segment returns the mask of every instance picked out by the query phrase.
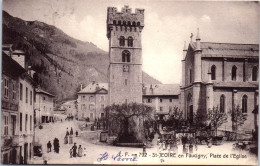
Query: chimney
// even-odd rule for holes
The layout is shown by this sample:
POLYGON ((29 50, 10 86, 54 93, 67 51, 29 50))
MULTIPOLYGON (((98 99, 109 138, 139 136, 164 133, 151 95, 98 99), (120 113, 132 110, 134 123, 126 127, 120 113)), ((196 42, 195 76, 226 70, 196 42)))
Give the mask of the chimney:
POLYGON ((80 90, 84 89, 83 88, 83 85, 81 83, 80 85, 80 90))
POLYGON ((151 94, 153 94, 153 87, 151 83, 150 88, 151 94))
POLYGON ((202 49, 200 47, 200 39, 201 41, 199 34, 199 28, 197 29, 197 33, 196 40, 197 50, 198 50, 202 49))

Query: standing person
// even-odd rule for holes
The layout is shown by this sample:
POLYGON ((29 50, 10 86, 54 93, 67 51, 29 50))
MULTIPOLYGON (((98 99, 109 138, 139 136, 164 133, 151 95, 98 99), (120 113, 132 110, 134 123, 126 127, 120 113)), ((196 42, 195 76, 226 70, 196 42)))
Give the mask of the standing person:
POLYGON ((52 146, 51 142, 49 141, 47 144, 47 152, 51 152, 52 146))
POLYGON ((73 148, 72 146, 73 153, 73 157, 76 157, 77 153, 77 147, 75 142, 73 148))
POLYGON ((59 153, 59 149, 60 145, 59 144, 59 140, 57 138, 57 148, 56 146, 57 150, 57 153, 59 153))
POLYGON ((57 145, 56 137, 53 141, 54 152, 56 152, 57 147, 56 149, 57 145))
POLYGON ((83 150, 81 146, 82 145, 79 145, 78 152, 78 156, 81 157, 82 157, 83 150))
POLYGON ((78 137, 78 131, 76 129, 76 137, 78 137))
POLYGON ((66 136, 70 135, 69 134, 68 128, 67 127, 66 136))
POLYGON ((69 152, 70 152, 70 158, 72 158, 73 154, 73 149, 71 148, 69 152))
POLYGON ((71 126, 70 135, 73 135, 73 130, 71 126))

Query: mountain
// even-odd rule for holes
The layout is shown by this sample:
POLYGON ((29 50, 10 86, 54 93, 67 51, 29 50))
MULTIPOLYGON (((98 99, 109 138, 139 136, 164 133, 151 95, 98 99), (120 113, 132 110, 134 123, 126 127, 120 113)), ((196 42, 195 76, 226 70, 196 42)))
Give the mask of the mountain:
MULTIPOLYGON (((102 82, 107 82, 107 76, 109 61, 108 53, 99 48, 91 42, 85 42, 72 38, 56 27, 39 21, 25 21, 19 18, 13 17, 3 10, 2 28, 3 34, 3 44, 13 44, 13 49, 20 49, 25 50, 28 63, 37 73, 34 77, 41 87, 45 90, 56 95, 56 100, 59 102, 70 99, 75 99, 80 87, 80 84, 86 85, 93 81, 102 82)), ((153 78, 146 73, 143 72, 143 83, 160 83, 159 81, 153 78)))

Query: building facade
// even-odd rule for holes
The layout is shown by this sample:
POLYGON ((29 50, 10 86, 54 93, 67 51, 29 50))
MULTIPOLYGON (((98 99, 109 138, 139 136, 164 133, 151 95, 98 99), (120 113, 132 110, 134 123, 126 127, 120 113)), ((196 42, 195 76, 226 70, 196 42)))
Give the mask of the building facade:
POLYGON ((5 164, 29 164, 33 156, 34 127, 33 116, 33 107, 34 103, 33 99, 34 91, 34 82, 32 78, 25 68, 25 57, 23 52, 21 52, 21 55, 11 53, 7 51, 3 51, 2 54, 3 65, 2 80, 2 131, 1 135, 3 139, 1 148, 2 154, 2 163, 5 164), (17 56, 18 58, 14 58, 17 56))
POLYGON ((47 123, 55 121, 54 120, 53 116, 54 110, 54 97, 56 96, 39 88, 35 88, 35 94, 34 98, 35 102, 34 107, 35 121, 35 125, 38 126, 43 123, 47 123))
POLYGON ((78 105, 78 120, 87 120, 87 119, 92 122, 99 118, 103 118, 105 114, 104 109, 108 104, 108 83, 97 83, 93 81, 93 82, 80 91, 78 93, 78 97, 77 101, 78 105))
POLYGON ((243 113, 247 115, 247 119, 239 129, 239 132, 243 134, 247 133, 251 133, 252 129, 254 129, 254 116, 252 112, 258 104, 258 71, 259 67, 258 63, 259 59, 259 46, 255 44, 242 44, 220 43, 200 42, 199 31, 195 42, 192 41, 192 36, 187 50, 184 46, 182 65, 182 75, 181 98, 181 108, 185 113, 185 117, 192 122, 194 118, 194 114, 200 112, 205 115, 207 110, 217 107, 222 112, 228 114, 228 122, 223 124, 220 129, 230 131, 232 131, 232 124, 230 114, 234 109, 235 107, 240 106, 243 113))
POLYGON ((141 33, 144 26, 144 9, 136 9, 134 14, 128 6, 122 8, 121 12, 117 11, 117 8, 113 7, 108 7, 107 12, 107 37, 109 40, 109 58, 110 60, 108 72, 109 71, 108 79, 109 81, 109 104, 132 103, 130 102, 142 103, 142 54, 141 33))
POLYGON ((143 103, 154 108, 154 114, 159 118, 157 119, 162 119, 166 116, 168 116, 170 112, 174 110, 174 108, 176 108, 180 109, 180 88, 179 84, 145 84, 143 87, 143 103))
POLYGON ((65 110, 67 117, 73 117, 77 118, 77 113, 78 115, 77 110, 77 100, 72 100, 68 101, 64 102, 66 103, 61 104, 61 109, 65 109, 65 110))

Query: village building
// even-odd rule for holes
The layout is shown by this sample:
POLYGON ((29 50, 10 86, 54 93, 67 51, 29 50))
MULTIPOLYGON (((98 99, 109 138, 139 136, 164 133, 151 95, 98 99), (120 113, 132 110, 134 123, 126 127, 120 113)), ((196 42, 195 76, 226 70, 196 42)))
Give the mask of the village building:
POLYGON ((154 115, 156 116, 158 120, 162 120, 164 117, 168 117, 171 112, 175 109, 180 109, 180 88, 179 84, 144 84, 143 87, 143 103, 154 108, 154 115))
POLYGON ((39 88, 35 88, 35 94, 34 98, 35 102, 34 106, 35 120, 35 125, 38 126, 44 123, 54 122, 53 114, 54 108, 54 97, 56 96, 50 93, 45 91, 38 87, 39 88))
POLYGON ((62 104, 61 103, 60 109, 65 110, 65 115, 66 113, 67 117, 73 117, 77 118, 77 100, 71 100, 67 101, 62 104))
POLYGON ((78 105, 78 120, 88 120, 92 122, 99 118, 99 119, 104 117, 105 115, 104 109, 108 104, 108 83, 98 83, 93 81, 93 82, 89 84, 89 85, 82 89, 78 92, 78 97, 77 101, 78 105))
POLYGON ((223 43, 201 42, 201 41, 198 31, 196 38, 196 42, 192 42, 192 35, 188 48, 184 47, 183 53, 182 68, 181 102, 181 110, 183 110, 186 118, 192 123, 196 113, 206 114, 207 110, 217 107, 219 111, 228 114, 228 122, 223 124, 219 130, 232 131, 232 124, 230 114, 234 109, 235 107, 239 106, 243 113, 247 115, 247 119, 241 127, 239 127, 239 133, 244 134, 251 134, 254 127, 254 115, 252 112, 258 104, 258 86, 259 80, 258 76, 259 66, 258 64, 259 60, 259 45, 255 44, 241 44, 223 43))
POLYGON ((21 50, 11 50, 11 46, 3 47, 2 56, 3 63, 2 82, 2 131, 1 135, 3 139, 1 148, 2 152, 2 163, 9 164, 28 164, 32 161, 33 155, 34 127, 33 114, 33 110, 34 100, 33 102, 34 88, 35 84, 30 74, 33 72, 27 72, 28 67, 25 62, 25 53, 21 50))

